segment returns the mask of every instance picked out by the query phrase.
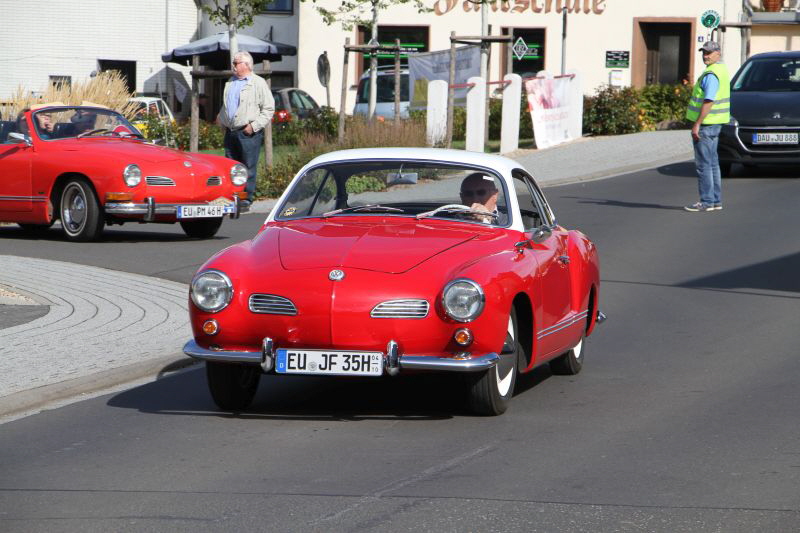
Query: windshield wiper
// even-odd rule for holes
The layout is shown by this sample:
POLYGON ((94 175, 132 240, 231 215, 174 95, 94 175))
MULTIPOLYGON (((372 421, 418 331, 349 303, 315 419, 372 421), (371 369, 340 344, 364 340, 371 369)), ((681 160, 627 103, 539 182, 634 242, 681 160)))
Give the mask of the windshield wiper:
POLYGON ((376 204, 366 204, 368 205, 355 206, 338 209, 324 213, 322 216, 327 217, 347 212, 388 212, 401 213, 405 211, 402 209, 376 204))
POLYGON ((420 219, 435 216, 441 213, 471 214, 482 216, 488 216, 498 220, 499 215, 496 213, 474 209, 467 206, 455 204, 450 204, 441 206, 431 211, 424 212, 416 215, 416 219, 420 219))

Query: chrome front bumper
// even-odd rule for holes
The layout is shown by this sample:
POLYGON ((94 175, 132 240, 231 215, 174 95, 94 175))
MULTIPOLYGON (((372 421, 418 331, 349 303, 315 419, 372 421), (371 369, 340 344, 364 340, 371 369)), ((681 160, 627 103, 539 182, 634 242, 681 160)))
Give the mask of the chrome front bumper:
MULTIPOLYGON (((447 372, 478 372, 488 370, 494 367, 500 358, 497 353, 491 353, 474 356, 468 355, 449 357, 425 356, 404 356, 399 354, 399 347, 395 341, 389 341, 384 358, 384 372, 389 375, 396 375, 402 370, 417 370, 447 372)), ((184 353, 193 358, 209 361, 254 364, 259 364, 264 372, 270 372, 274 366, 275 350, 272 339, 264 338, 261 351, 237 351, 211 350, 200 346, 193 340, 188 341, 183 348, 184 353)))
MULTIPOLYGON (((124 216, 136 216, 143 215, 145 221, 153 221, 157 215, 167 215, 176 216, 178 206, 210 205, 206 203, 156 204, 154 197, 146 197, 144 203, 135 203, 127 202, 121 203, 111 202, 104 204, 104 210, 106 214, 124 216)), ((229 206, 231 210, 224 214, 229 214, 231 218, 238 219, 242 211, 241 200, 237 197, 233 197, 233 206, 229 206)))

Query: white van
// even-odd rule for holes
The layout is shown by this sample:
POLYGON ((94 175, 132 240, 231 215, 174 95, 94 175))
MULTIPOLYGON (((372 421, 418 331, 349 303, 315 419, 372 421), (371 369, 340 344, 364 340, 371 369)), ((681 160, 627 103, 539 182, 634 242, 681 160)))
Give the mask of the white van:
MULTIPOLYGON (((394 119, 394 99, 395 73, 392 67, 391 71, 378 69, 377 82, 376 116, 394 119)), ((368 115, 369 101, 370 71, 366 70, 359 81, 357 91, 356 104, 352 114, 368 115)), ((409 75, 407 70, 401 68, 400 75, 400 118, 409 118, 409 75)))

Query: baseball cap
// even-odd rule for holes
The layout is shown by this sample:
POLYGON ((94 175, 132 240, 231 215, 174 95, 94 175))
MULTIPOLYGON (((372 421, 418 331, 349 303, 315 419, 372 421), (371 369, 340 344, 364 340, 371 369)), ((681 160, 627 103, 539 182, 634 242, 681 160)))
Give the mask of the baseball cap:
POLYGON ((712 52, 721 50, 720 44, 714 41, 706 41, 701 47, 699 50, 700 51, 712 52))

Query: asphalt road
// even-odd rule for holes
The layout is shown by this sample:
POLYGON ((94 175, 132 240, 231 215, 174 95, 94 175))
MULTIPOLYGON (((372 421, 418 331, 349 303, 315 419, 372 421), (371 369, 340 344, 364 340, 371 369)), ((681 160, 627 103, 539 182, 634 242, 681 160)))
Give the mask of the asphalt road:
MULTIPOLYGON (((800 301, 800 254, 795 233, 800 223, 800 182, 788 172, 758 176, 746 174, 724 181, 724 211, 688 214, 680 207, 695 200, 696 182, 688 162, 602 181, 545 189, 562 225, 584 229, 599 245, 602 272, 601 307, 610 318, 588 341, 584 371, 576 377, 553 377, 545 367, 522 379, 508 413, 496 418, 472 417, 463 410, 454 384, 431 378, 343 381, 301 377, 263 379, 252 412, 238 417, 217 413, 207 392, 202 369, 192 369, 118 393, 72 404, 0 426, 0 531, 386 531, 661 531, 784 532, 800 530, 800 359, 797 354, 800 301)), ((14 246, 12 253, 90 264, 187 282, 204 257, 253 232, 264 216, 250 215, 240 222, 226 222, 217 240, 190 241, 171 228, 120 229, 100 244, 70 245, 55 237, 29 241, 13 228, 0 228, 0 247, 14 246)))

